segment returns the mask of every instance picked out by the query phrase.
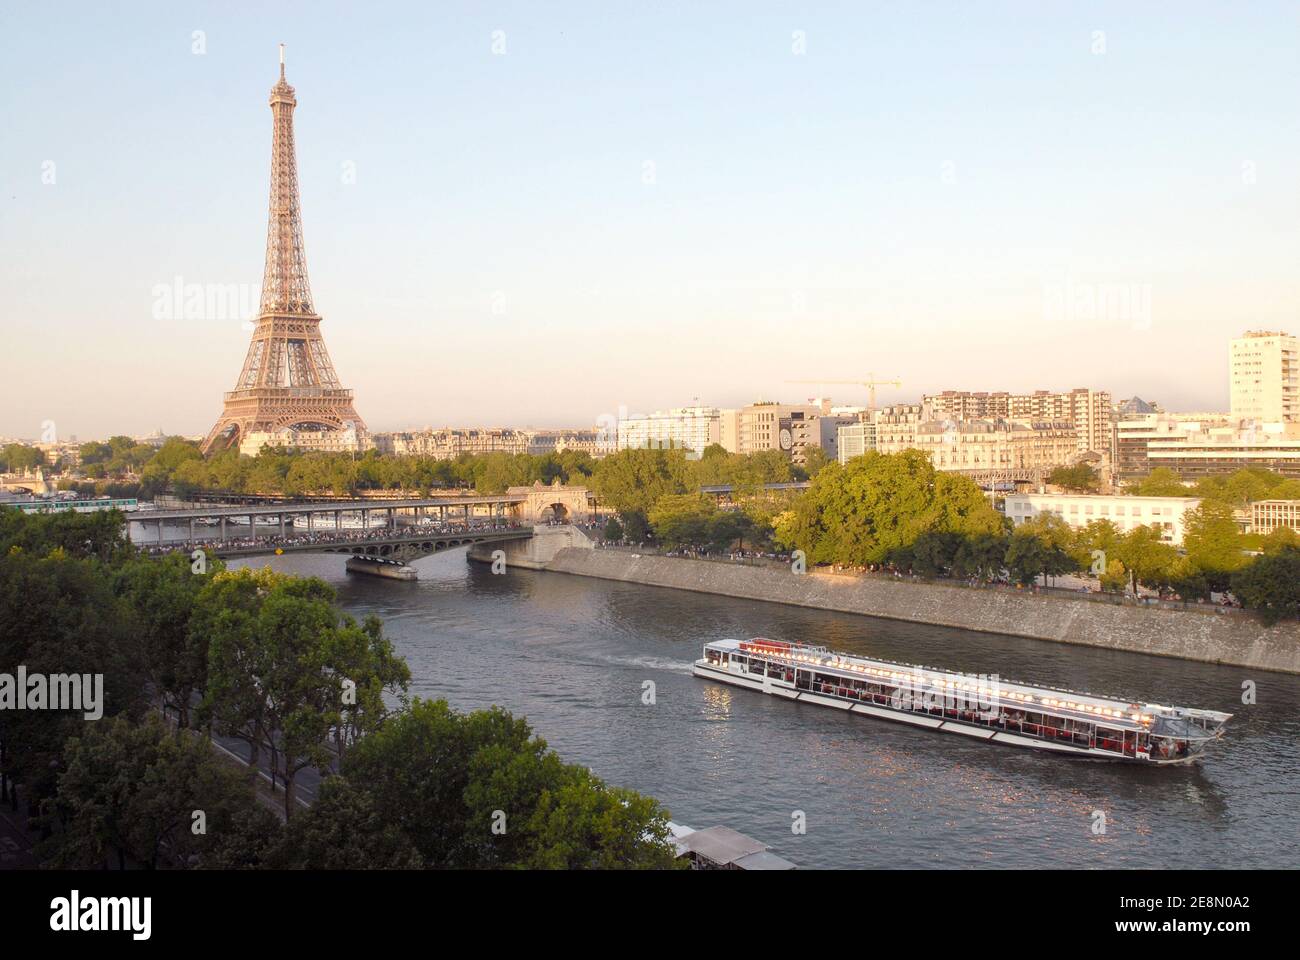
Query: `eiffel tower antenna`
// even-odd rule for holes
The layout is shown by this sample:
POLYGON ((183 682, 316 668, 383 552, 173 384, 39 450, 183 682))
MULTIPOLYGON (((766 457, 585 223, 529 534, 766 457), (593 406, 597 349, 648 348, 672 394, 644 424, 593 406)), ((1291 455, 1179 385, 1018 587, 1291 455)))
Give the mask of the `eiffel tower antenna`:
POLYGON ((271 179, 266 255, 260 310, 246 358, 234 391, 226 392, 223 412, 202 445, 203 453, 235 446, 253 434, 270 434, 287 429, 323 434, 321 448, 330 446, 328 434, 339 433, 338 441, 354 445, 367 429, 353 406, 352 392, 341 387, 319 330, 320 318, 314 310, 306 265, 297 174, 293 116, 297 103, 294 88, 285 80, 284 43, 280 44, 280 80, 272 87, 269 101, 273 116, 271 179))

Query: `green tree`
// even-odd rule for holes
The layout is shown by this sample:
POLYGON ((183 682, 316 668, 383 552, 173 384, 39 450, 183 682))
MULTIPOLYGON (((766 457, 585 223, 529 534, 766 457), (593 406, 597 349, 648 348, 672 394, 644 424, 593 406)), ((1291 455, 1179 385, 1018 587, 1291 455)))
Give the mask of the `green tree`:
POLYGON ((1009 544, 1007 538, 1000 534, 980 534, 973 536, 963 537, 952 561, 952 573, 961 578, 974 577, 987 581, 995 580, 1003 571, 1009 544))
POLYGON ((430 867, 445 868, 597 866, 605 868, 666 867, 674 863, 667 837, 667 814, 657 803, 630 791, 612 790, 580 768, 564 765, 530 729, 527 723, 498 708, 460 715, 443 701, 414 700, 410 708, 361 741, 345 758, 343 773, 351 782, 365 784, 377 809, 385 811, 430 867))
POLYGON ((610 517, 605 524, 603 531, 603 539, 614 542, 623 540, 624 534, 624 529, 617 517, 610 517))
POLYGON ((873 452, 844 464, 830 463, 816 476, 807 492, 795 503, 791 517, 781 517, 776 525, 777 536, 785 545, 801 547, 813 563, 845 563, 862 565, 880 563, 900 549, 909 547, 925 532, 948 532, 964 536, 997 535, 1003 530, 1002 519, 971 480, 956 474, 937 473, 926 454, 910 449, 899 454, 885 455, 873 452))
POLYGON ((260 605, 264 593, 274 586, 276 575, 270 571, 241 570, 214 575, 201 592, 191 617, 190 629, 195 636, 205 638, 208 652, 207 679, 197 718, 200 724, 249 743, 251 766, 259 766, 262 748, 268 739, 266 692, 257 681, 261 653, 258 638, 260 605))
POLYGON ((1238 508, 1244 508, 1252 501, 1280 497, 1278 491, 1284 480, 1280 474, 1260 468, 1243 468, 1230 474, 1203 478, 1197 482, 1194 494, 1208 500, 1216 501, 1238 508))
POLYGON ((136 724, 123 717, 102 724, 86 726, 83 734, 67 742, 66 767, 59 776, 57 794, 43 805, 43 819, 52 833, 41 849, 51 866, 89 868, 113 860, 123 870, 129 859, 151 869, 161 866, 226 866, 236 859, 253 866, 278 832, 276 819, 257 803, 246 778, 218 760, 206 738, 184 730, 178 738, 156 715, 136 724))
POLYGON ((627 789, 608 786, 583 767, 567 765, 558 781, 541 794, 528 822, 529 854, 517 864, 532 869, 681 869, 682 863, 676 860, 667 823, 667 813, 654 799, 627 789))
POLYGON ((425 863, 417 849, 392 816, 379 805, 367 789, 342 776, 332 776, 324 781, 313 804, 291 820, 273 856, 273 865, 280 869, 331 870, 392 869, 420 869, 425 863))
POLYGON ((743 510, 734 509, 730 510, 720 510, 714 514, 708 523, 705 540, 710 549, 721 552, 729 550, 734 546, 744 549, 746 538, 750 539, 751 546, 756 535, 754 522, 743 510))
POLYGON ((690 470, 683 450, 626 449, 610 455, 599 461, 592 476, 595 491, 602 501, 624 515, 633 511, 648 514, 653 505, 663 496, 688 492, 686 480, 690 470))
POLYGON ((1018 582, 1027 585, 1034 582, 1038 576, 1052 578, 1079 570, 1081 565, 1076 549, 1076 538, 1074 532, 1062 518, 1052 513, 1045 513, 1018 524, 1010 537, 1006 559, 1007 568, 1018 582))
POLYGON ((72 558, 93 557, 105 563, 130 554, 132 550, 126 535, 125 515, 117 510, 84 513, 68 512, 28 515, 13 509, 0 506, 0 550, 7 552, 14 548, 39 557, 44 557, 57 550, 72 558))
POLYGON ((17 472, 30 470, 48 465, 44 452, 37 448, 18 443, 8 443, 0 451, 0 472, 17 472))
MULTIPOLYGON (((14 675, 21 664, 32 675, 69 673, 102 677, 102 695, 97 706, 106 718, 125 712, 137 716, 145 707, 145 677, 126 628, 123 601, 114 595, 107 571, 96 558, 74 558, 58 547, 41 557, 14 547, 0 553, 0 673, 14 675)), ((33 807, 53 791, 65 740, 86 727, 85 711, 39 710, 0 710, 0 772, 12 806, 18 802, 12 784, 22 785, 33 807)), ((48 533, 47 520, 61 521, 62 514, 47 518, 29 518, 48 533)), ((94 680, 84 696, 94 696, 94 680)))
POLYGON ((1173 590, 1185 601, 1196 599, 1209 599, 1213 590, 1226 589, 1226 582, 1213 577, 1209 574, 1191 558, 1187 556, 1179 556, 1172 562, 1165 577, 1169 587, 1173 590))
POLYGON ((1234 573, 1231 584, 1232 591, 1245 607, 1256 610, 1267 625, 1285 618, 1293 619, 1300 615, 1300 549, 1285 547, 1275 553, 1265 554, 1234 573))
POLYGON ((814 477, 827 465, 833 461, 829 454, 820 446, 814 446, 806 448, 805 462, 802 469, 808 478, 814 477))
POLYGON ((1104 576, 1112 558, 1116 556, 1123 536, 1118 527, 1109 519, 1094 519, 1085 526, 1075 531, 1073 552, 1081 569, 1092 570, 1094 565, 1101 564, 1103 569, 1098 574, 1104 576))
POLYGON ((645 514, 637 510, 630 510, 620 513, 620 517, 624 530, 625 536, 630 542, 639 543, 643 542, 650 537, 650 527, 645 514))
POLYGON ((286 819, 293 817, 296 776, 306 767, 326 768, 330 758, 328 742, 332 735, 339 753, 362 733, 378 726, 386 715, 383 693, 403 695, 410 672, 392 651, 374 619, 361 628, 334 608, 335 592, 319 579, 290 578, 265 569, 255 572, 244 570, 216 575, 206 597, 230 597, 229 608, 210 619, 208 681, 203 711, 224 730, 253 742, 255 754, 263 741, 269 746, 272 764, 284 782, 286 819))
POLYGON ((1165 467, 1154 468, 1146 477, 1126 485, 1124 492, 1128 494, 1142 496, 1177 497, 1191 496, 1192 492, 1172 469, 1165 467))
POLYGON ((1041 539, 1029 532, 1017 529, 1009 538, 1005 562, 1007 570, 1014 581, 1026 586, 1035 583, 1040 576, 1045 576, 1049 563, 1048 553, 1050 548, 1041 539))
POLYGON ((658 499, 648 514, 648 519, 657 541, 665 546, 702 545, 710 540, 710 525, 718 515, 718 508, 715 501, 707 494, 692 494, 666 495, 658 499))
POLYGON ((180 727, 188 727, 193 695, 202 692, 206 684, 208 651, 207 638, 199 632, 190 630, 190 622, 201 592, 213 574, 224 568, 221 562, 214 557, 203 573, 196 573, 189 558, 181 554, 171 554, 158 559, 137 558, 120 565, 113 573, 113 587, 116 594, 126 600, 127 632, 137 649, 137 655, 152 689, 165 708, 175 712, 180 727))
POLYGON ((1164 542, 1162 529, 1154 525, 1137 526, 1125 534, 1117 550, 1119 560, 1130 576, 1132 590, 1136 595, 1139 584, 1158 589, 1169 584, 1171 578, 1176 572, 1175 565, 1179 559, 1176 549, 1164 542))
POLYGON ((909 568, 915 573, 924 577, 937 577, 947 575, 955 564, 957 555, 966 539, 962 535, 945 532, 925 531, 912 544, 898 548, 891 553, 888 560, 896 566, 909 568))
POLYGON ((1264 554, 1276 554, 1289 547, 1294 548, 1300 548, 1300 534, 1288 527, 1280 526, 1261 539, 1261 548, 1264 554))
POLYGON ((1117 559, 1108 559, 1104 572, 1100 576, 1100 585, 1103 591, 1112 592, 1123 592, 1128 580, 1128 573, 1125 569, 1123 563, 1117 559))
POLYGON ((1079 493, 1093 493, 1100 489, 1100 477, 1092 467, 1085 463, 1080 463, 1070 466, 1060 466, 1051 471, 1046 478, 1047 483, 1061 487, 1068 491, 1079 493))
POLYGON ((1203 573, 1214 590, 1223 590, 1227 588, 1233 573, 1245 564, 1247 557, 1243 550, 1242 536, 1230 505, 1221 501, 1207 500, 1185 514, 1183 544, 1188 558, 1198 571, 1203 573))
POLYGON ((337 626, 325 635, 328 645, 324 652, 324 658, 330 669, 342 678, 345 684, 334 735, 336 750, 339 757, 363 736, 376 729, 393 713, 388 701, 403 705, 407 702, 411 676, 409 666, 395 651, 391 642, 383 635, 382 624, 378 617, 370 615, 358 626, 351 617, 343 616, 337 626))

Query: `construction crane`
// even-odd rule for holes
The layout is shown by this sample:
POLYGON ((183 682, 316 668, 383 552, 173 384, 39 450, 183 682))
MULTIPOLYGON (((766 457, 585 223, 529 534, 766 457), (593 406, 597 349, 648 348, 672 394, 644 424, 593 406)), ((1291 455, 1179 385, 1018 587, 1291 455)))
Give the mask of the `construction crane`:
POLYGON ((901 381, 897 379, 889 380, 877 380, 875 373, 868 373, 868 380, 864 381, 844 380, 791 380, 785 382, 803 384, 815 384, 820 386, 831 385, 846 385, 863 386, 867 388, 869 393, 869 409, 874 410, 876 406, 876 386, 891 386, 895 388, 901 388, 901 381))

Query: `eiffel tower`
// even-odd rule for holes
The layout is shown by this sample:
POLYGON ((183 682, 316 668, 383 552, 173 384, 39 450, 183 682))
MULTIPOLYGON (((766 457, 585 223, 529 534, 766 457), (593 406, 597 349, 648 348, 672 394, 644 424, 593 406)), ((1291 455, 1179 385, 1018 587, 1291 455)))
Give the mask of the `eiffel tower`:
POLYGON ((354 409, 352 390, 341 388, 319 329, 321 317, 314 312, 307 271, 302 230, 292 116, 297 103, 294 88, 285 80, 284 45, 280 45, 280 80, 273 86, 269 100, 273 115, 273 137, 269 221, 264 275, 259 314, 244 364, 234 391, 225 393, 223 412, 202 444, 202 453, 238 446, 249 435, 290 429, 327 435, 337 432, 340 450, 364 437, 366 426, 354 409))

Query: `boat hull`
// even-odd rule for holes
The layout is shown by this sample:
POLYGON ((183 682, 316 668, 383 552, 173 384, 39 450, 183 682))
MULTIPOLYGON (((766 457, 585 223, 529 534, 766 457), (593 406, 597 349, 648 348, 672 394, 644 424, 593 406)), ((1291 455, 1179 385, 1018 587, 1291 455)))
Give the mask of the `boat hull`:
POLYGON ((772 677, 758 677, 717 667, 705 662, 695 661, 692 672, 697 677, 801 702, 945 733, 955 733, 997 744, 1035 749, 1049 753, 1117 763, 1136 763, 1144 765, 1173 765, 1190 763, 1198 757, 1161 759, 1121 756, 1113 752, 1054 742, 1008 731, 997 731, 959 720, 940 718, 910 711, 863 703, 795 688, 792 684, 772 677))

